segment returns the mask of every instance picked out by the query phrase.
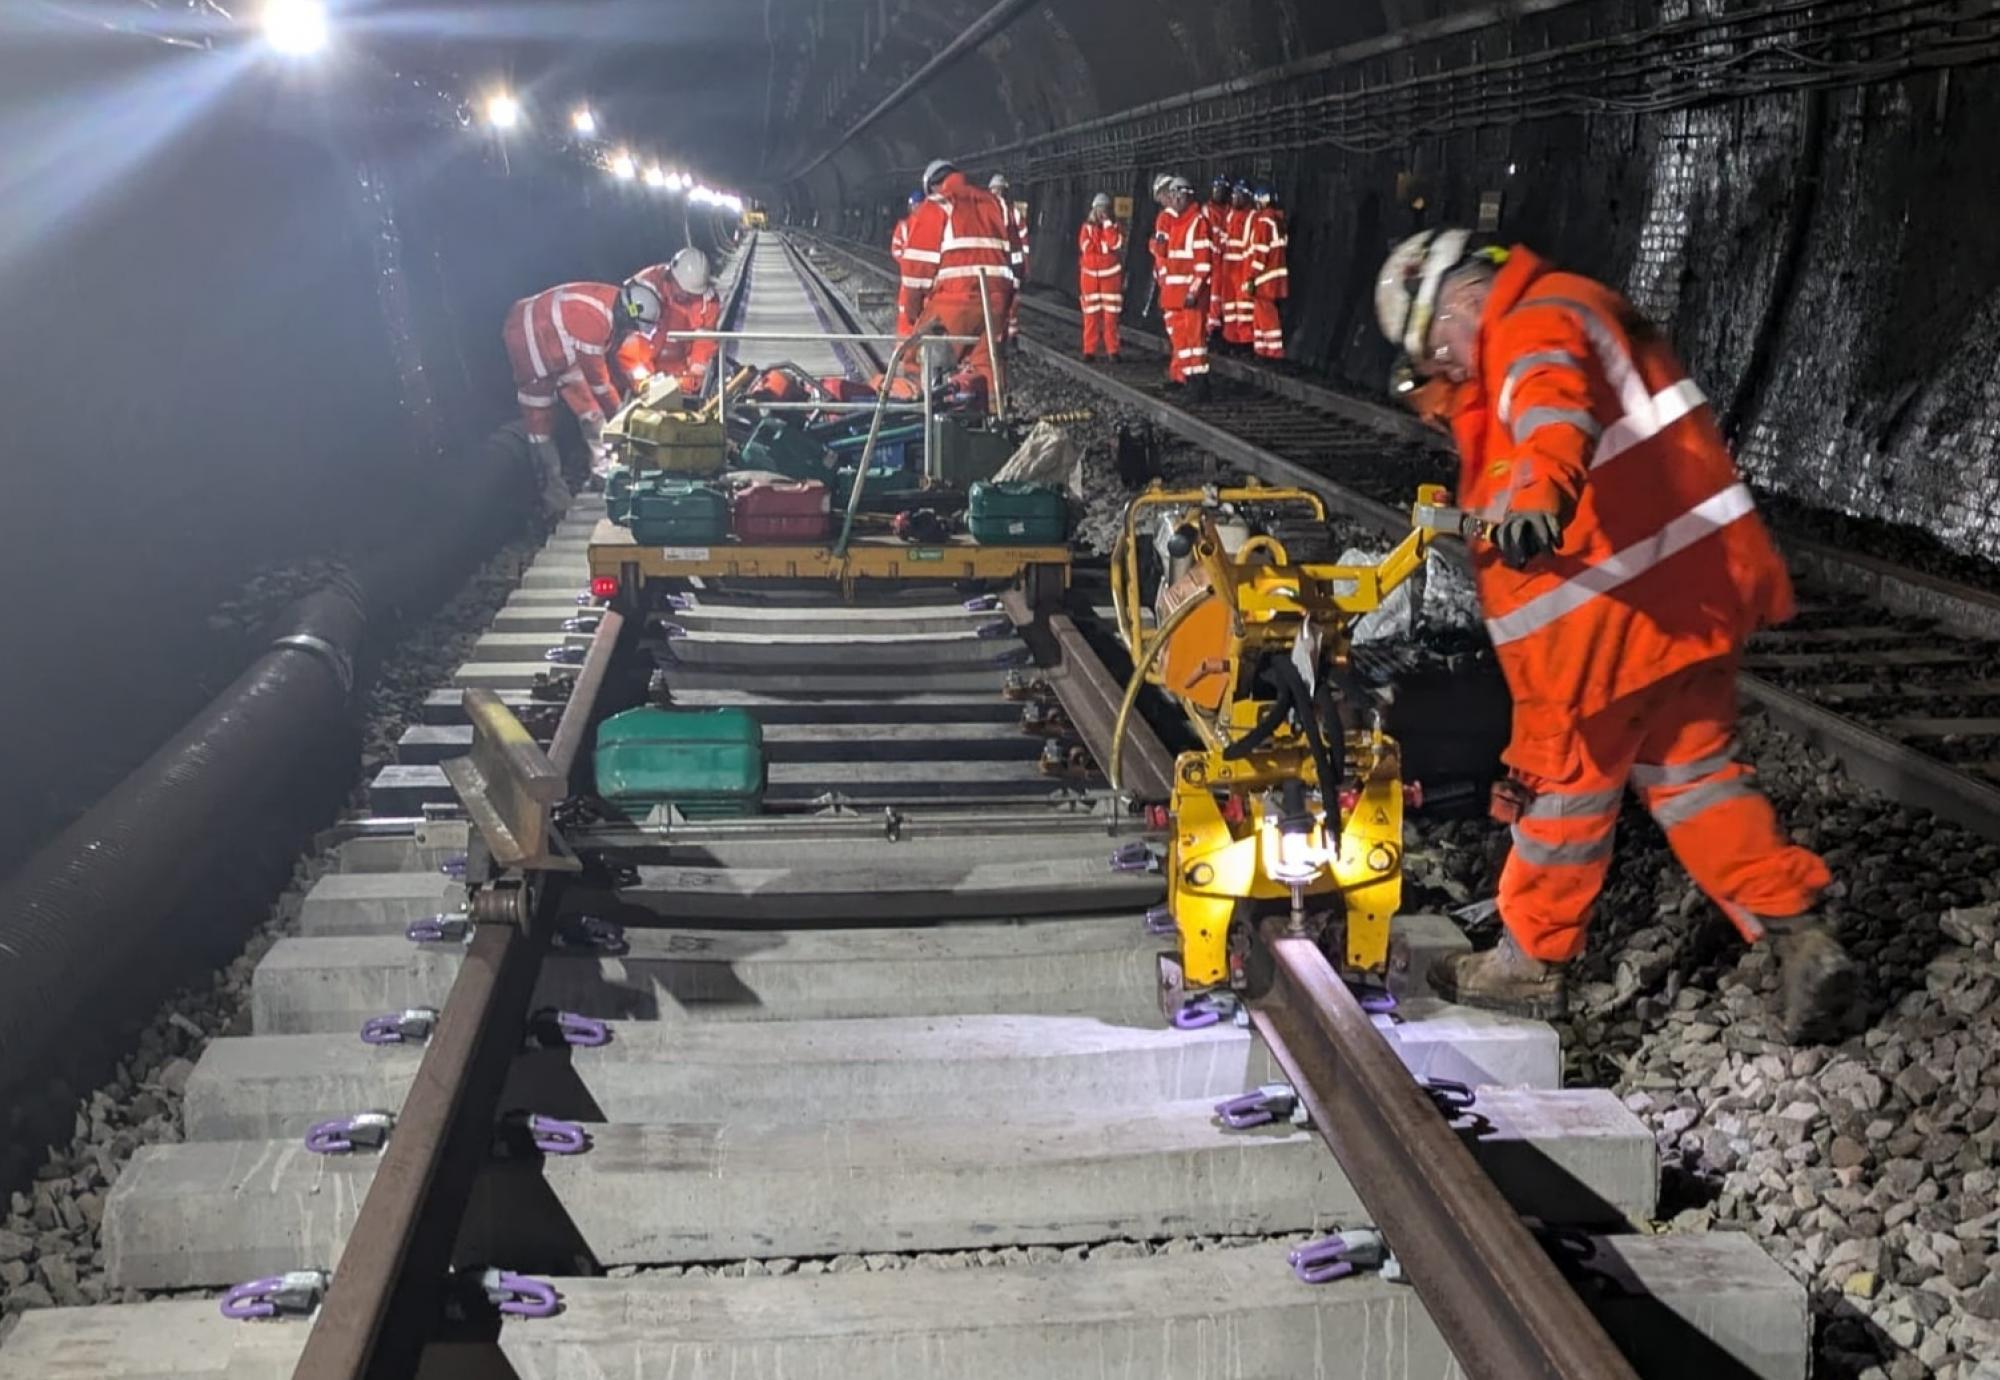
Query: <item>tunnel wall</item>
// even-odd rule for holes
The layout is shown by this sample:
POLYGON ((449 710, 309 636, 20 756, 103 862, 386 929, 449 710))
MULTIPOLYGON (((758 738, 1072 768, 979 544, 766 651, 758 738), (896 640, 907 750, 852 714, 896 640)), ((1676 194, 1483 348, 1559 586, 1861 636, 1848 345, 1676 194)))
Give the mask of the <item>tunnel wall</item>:
POLYGON ((357 547, 424 506, 449 514, 452 465, 516 408, 498 329, 509 302, 557 281, 621 276, 682 244, 681 201, 624 185, 524 138, 502 152, 488 135, 381 106, 378 92, 302 88, 216 55, 182 55, 147 44, 64 40, 0 57, 0 129, 23 180, 1 171, 0 372, 9 392, 1 417, 0 644, 8 648, 0 776, 0 873, 85 807, 236 674, 256 640, 212 611, 267 562, 357 547), (119 139, 147 137, 121 159, 119 139), (363 120, 333 124, 336 108, 363 120))
MULTIPOLYGON (((1562 116, 1402 141, 1384 152, 1284 151, 1252 139, 1226 159, 1195 156, 1163 164, 1203 181, 1216 170, 1273 182, 1291 215, 1294 296, 1287 312, 1293 359, 1362 391, 1379 388, 1391 359, 1372 322, 1372 279, 1386 245, 1422 226, 1474 221, 1482 191, 1503 193, 1502 233, 1629 291, 1640 308, 1668 325, 1754 478, 1774 501, 1911 527, 1954 553, 2000 561, 2000 366, 1988 342, 2000 313, 2000 228, 1990 210, 2000 187, 1987 171, 2000 99, 1988 69, 1974 68, 1827 91, 1774 93, 1657 114, 1562 116)), ((1127 7, 1041 5, 788 191, 795 213, 872 242, 884 241, 916 168, 936 154, 961 157, 1214 83, 1226 82, 1397 26, 1467 11, 1470 6, 1339 6, 1161 2, 1139 23, 1127 7)), ((1009 174, 1036 227, 1035 283, 1074 292, 1074 229, 1095 190, 1132 195, 1147 221, 1146 183, 1162 162, 1086 177, 1009 174)), ((1563 7, 1549 22, 1582 34, 1752 6, 1715 0, 1607 0, 1563 7)), ((1438 47, 1446 63, 1513 42, 1512 20, 1438 47)), ((1882 535, 1863 524, 1853 539, 1902 543, 1914 534, 1882 535)))

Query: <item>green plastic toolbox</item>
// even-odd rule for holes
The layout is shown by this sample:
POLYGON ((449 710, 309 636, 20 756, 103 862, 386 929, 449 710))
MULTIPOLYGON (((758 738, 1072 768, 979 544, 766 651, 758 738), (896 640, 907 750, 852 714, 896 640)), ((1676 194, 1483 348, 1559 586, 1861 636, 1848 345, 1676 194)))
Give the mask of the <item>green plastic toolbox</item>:
POLYGON ((612 522, 623 525, 629 522, 631 494, 633 487, 633 473, 630 468, 623 465, 612 465, 605 474, 605 490, 607 514, 612 522))
POLYGON ((741 447, 737 468, 775 472, 793 479, 824 479, 830 467, 826 447, 798 424, 779 417, 765 417, 741 447))
POLYGON ((692 481, 661 481, 634 491, 631 497, 631 529, 637 543, 647 545, 693 547, 711 546, 726 541, 730 528, 730 507, 726 495, 714 487, 692 481))
POLYGON ((988 545, 1047 546, 1063 544, 1067 536, 1068 512, 1066 497, 1054 487, 1022 482, 996 483, 982 481, 972 485, 968 494, 967 528, 977 543, 988 545))
POLYGON ((641 818, 658 805, 671 804, 688 818, 715 818, 751 815, 760 812, 767 774, 760 722, 741 708, 679 709, 648 706, 627 711, 606 719, 598 728, 594 758, 597 795, 630 817, 641 818))

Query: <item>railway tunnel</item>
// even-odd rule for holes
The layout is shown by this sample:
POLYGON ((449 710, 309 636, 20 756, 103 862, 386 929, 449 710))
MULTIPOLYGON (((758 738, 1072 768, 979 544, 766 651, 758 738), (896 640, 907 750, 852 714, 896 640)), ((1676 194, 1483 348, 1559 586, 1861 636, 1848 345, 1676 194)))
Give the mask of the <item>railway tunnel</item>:
MULTIPOLYGON (((0 1374, 190 1375, 223 1356, 244 1375, 647 1373, 662 1358, 739 1373, 1082 1375, 1112 1349, 1164 1374, 1816 1375, 1987 1380, 2000 1372, 2000 1075, 1991 1058, 2000 967, 2000 515, 1992 152, 2000 10, 1987 0, 1370 0, 759 0, 407 3, 31 0, 0 19, 0 376, 12 384, 0 529, 9 658, 0 832, 0 1374), (1345 607, 1410 536, 1420 485, 1465 489, 1453 439, 1397 402, 1378 286, 1393 247, 1451 227, 1533 253, 1629 302, 1630 349, 1665 343, 1782 555, 1798 609, 1734 647, 1736 742, 1790 845, 1826 861, 1811 913, 1856 964, 1834 1029, 1786 1038, 1786 951, 1696 884, 1672 806, 1611 805, 1616 844, 1560 1009, 1494 1015, 1428 976, 1513 935, 1503 860, 1537 841, 1488 807, 1511 717, 1476 578, 1493 526, 1427 530, 1386 614, 1345 607), (622 313, 634 272, 692 248, 717 299, 718 363, 658 411, 723 473, 623 492, 659 454, 616 415, 606 443, 550 381, 568 511, 542 513, 531 395, 502 328, 544 289, 599 284, 622 313), (890 250, 942 161, 1005 188, 1021 334, 998 376, 937 371, 918 397, 889 387, 912 269, 890 250), (1200 389, 1169 383, 1178 350, 1149 250, 1162 175, 1239 183, 1283 212, 1281 346, 1215 336, 1200 389), (1174 679, 1174 528, 1235 561, 1241 529, 1315 579, 1342 715, 1319 714, 1237 630, 1221 709, 1174 679), (1330 840, 1311 880, 1205 905, 1194 840, 1286 838, 1300 817, 1330 840), (981 535, 973 494, 1024 441, 1068 456, 1055 536, 981 535), (1085 226, 1101 193, 1123 229, 1120 357, 1080 348, 1085 226), (726 773, 748 770, 737 793, 617 797, 612 770, 726 773), (1202 776, 1248 759, 1267 716, 1308 794, 1202 776), (825 480, 818 508, 749 536, 737 469, 763 500, 825 480), (750 744, 613 736, 708 716, 750 744), (1400 891, 1376 922, 1357 858, 1381 857, 1400 891), (558 846, 509 854, 508 809, 558 846), (470 1340, 441 1320, 468 1308, 492 1325, 470 1340), (802 424, 809 468, 779 473, 802 424)), ((1237 593, 1285 624, 1303 587, 1244 561, 1237 593)), ((1215 272, 1252 245, 1215 213, 1215 272)))

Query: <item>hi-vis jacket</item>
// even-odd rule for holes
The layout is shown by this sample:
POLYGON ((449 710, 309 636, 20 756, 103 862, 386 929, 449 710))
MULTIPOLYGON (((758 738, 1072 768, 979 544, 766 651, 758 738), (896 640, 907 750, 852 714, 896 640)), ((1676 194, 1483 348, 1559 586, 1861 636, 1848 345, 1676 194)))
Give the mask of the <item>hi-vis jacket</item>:
POLYGON ((1451 426, 1461 454, 1460 505, 1495 520, 1509 511, 1554 510, 1567 520, 1559 552, 1514 572, 1483 542, 1472 553, 1489 634, 1517 703, 1509 765, 1537 776, 1562 779, 1576 748, 1575 723, 1695 663, 1730 654, 1759 626, 1784 619, 1794 610, 1789 578, 1702 395, 1663 338, 1611 290, 1585 277, 1558 271, 1519 245, 1497 275, 1480 323, 1477 377, 1454 396, 1451 426))
POLYGON ((1214 270, 1214 254, 1208 217, 1200 205, 1191 204, 1183 213, 1163 212, 1155 240, 1162 245, 1156 255, 1161 268, 1159 302, 1162 311, 1186 310, 1198 304, 1214 270))
POLYGON ((659 325, 649 332, 636 332, 619 349, 618 358, 628 377, 638 381, 650 373, 670 373, 690 379, 703 378, 720 345, 716 340, 678 341, 665 339, 669 333, 719 330, 721 312, 719 295, 712 289, 697 297, 686 294, 676 285, 666 264, 656 264, 640 271, 633 278, 653 288, 662 301, 663 313, 659 325), (645 342, 644 347, 632 345, 633 338, 645 342))
POLYGON ((973 186, 960 172, 946 175, 934 193, 910 214, 908 239, 902 252, 902 310, 911 321, 919 318, 931 297, 976 297, 981 278, 1011 291, 1014 282, 1011 266, 1014 245, 1008 231, 1006 211, 993 193, 973 186))
POLYGON ((620 288, 610 284, 582 282, 559 285, 511 306, 502 332, 523 406, 549 406, 561 385, 585 385, 603 411, 616 407, 620 397, 606 355, 617 333, 613 319, 620 288))
POLYGON ((1082 311, 1089 312, 1095 310, 1116 312, 1123 307, 1125 231, 1116 220, 1085 220, 1079 231, 1079 294, 1082 311))
POLYGON ((1270 207, 1260 207, 1251 212, 1246 231, 1247 249, 1239 292, 1242 297, 1270 301, 1285 300, 1289 295, 1288 237, 1282 212, 1270 207))

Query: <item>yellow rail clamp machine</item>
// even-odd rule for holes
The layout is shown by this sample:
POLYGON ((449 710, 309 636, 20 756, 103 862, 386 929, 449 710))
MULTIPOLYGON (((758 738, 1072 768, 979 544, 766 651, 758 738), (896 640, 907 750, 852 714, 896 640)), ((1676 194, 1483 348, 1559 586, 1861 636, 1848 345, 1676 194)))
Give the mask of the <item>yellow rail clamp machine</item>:
POLYGON ((1375 567, 1296 562, 1277 536, 1249 533, 1237 513, 1303 509, 1323 529, 1327 510, 1318 495, 1296 488, 1162 489, 1157 483, 1129 505, 1112 569, 1114 603, 1136 669, 1122 704, 1108 772, 1117 785, 1123 733, 1143 684, 1157 685, 1185 712, 1202 746, 1179 755, 1165 818, 1167 907, 1179 952, 1161 957, 1162 1004, 1175 1023, 1190 1026, 1219 1020, 1232 994, 1247 987, 1254 919, 1288 905, 1295 932, 1316 933, 1350 974, 1382 975, 1388 960, 1391 919, 1401 904, 1404 794, 1397 743, 1383 732, 1379 716, 1343 697, 1354 623, 1404 582, 1421 576, 1428 548, 1439 534, 1459 535, 1465 522, 1437 485, 1420 488, 1411 532, 1375 567), (1155 539, 1166 568, 1149 610, 1142 607, 1141 542, 1155 539))

